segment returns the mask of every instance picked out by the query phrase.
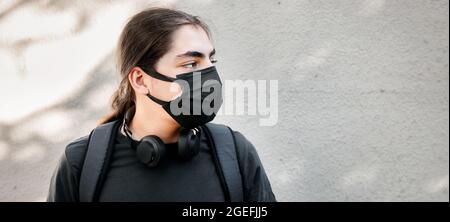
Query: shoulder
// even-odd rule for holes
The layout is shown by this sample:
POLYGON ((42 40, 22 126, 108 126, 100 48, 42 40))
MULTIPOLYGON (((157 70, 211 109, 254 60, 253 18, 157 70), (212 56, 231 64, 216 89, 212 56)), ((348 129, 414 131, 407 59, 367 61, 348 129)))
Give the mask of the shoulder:
POLYGON ((69 142, 65 149, 64 155, 68 165, 75 171, 79 172, 81 168, 84 161, 85 155, 87 151, 89 139, 89 135, 88 135, 81 137, 69 142))
POLYGON ((234 138, 233 138, 235 142, 237 155, 239 159, 241 164, 249 163, 254 164, 260 164, 258 153, 255 147, 252 142, 239 131, 231 129, 232 133, 234 138))
POLYGON ((267 202, 265 201, 273 202, 277 201, 274 195, 269 181, 262 163, 257 151, 253 144, 239 131, 232 130, 236 144, 236 151, 240 170, 241 170, 243 180, 244 196, 244 200, 252 202, 254 201, 261 202, 267 202))
POLYGON ((59 160, 59 162, 52 176, 50 184, 49 192, 47 197, 47 201, 51 202, 72 201, 78 201, 78 185, 80 170, 84 161, 84 156, 87 149, 87 145, 89 136, 84 136, 72 141, 66 146, 64 151, 59 160))
POLYGON ((207 125, 209 129, 209 130, 216 129, 220 132, 221 130, 231 131, 232 139, 235 143, 236 149, 237 154, 240 159, 247 157, 249 154, 252 155, 257 155, 257 153, 255 148, 251 142, 240 132, 231 128, 230 126, 224 124, 214 123, 208 123, 207 125))

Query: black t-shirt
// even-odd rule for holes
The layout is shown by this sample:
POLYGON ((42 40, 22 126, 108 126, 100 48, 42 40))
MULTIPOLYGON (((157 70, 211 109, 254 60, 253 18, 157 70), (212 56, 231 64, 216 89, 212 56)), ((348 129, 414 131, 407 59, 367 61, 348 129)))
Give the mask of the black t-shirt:
MULTIPOLYGON (((115 140, 115 145, 109 168, 98 201, 154 202, 171 201, 196 202, 200 201, 204 202, 225 201, 224 195, 215 164, 211 153, 211 149, 206 135, 202 134, 199 154, 188 161, 179 160, 175 154, 178 143, 166 144, 168 152, 167 158, 155 168, 149 168, 140 162, 130 144, 130 140, 119 131, 115 140)), ((88 142, 88 135, 69 143, 51 179, 48 201, 79 201, 78 186, 88 142)), ((276 201, 266 174, 254 147, 244 136, 237 131, 233 131, 235 135, 238 161, 242 176, 244 196, 244 201, 276 201)))

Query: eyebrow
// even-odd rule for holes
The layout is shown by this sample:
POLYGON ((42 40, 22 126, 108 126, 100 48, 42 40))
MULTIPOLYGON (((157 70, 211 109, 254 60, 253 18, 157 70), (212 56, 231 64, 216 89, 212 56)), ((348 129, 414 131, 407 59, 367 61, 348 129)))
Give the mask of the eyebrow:
MULTIPOLYGON (((204 58, 205 56, 206 55, 198 51, 188 51, 182 54, 180 54, 176 56, 177 58, 181 57, 181 58, 185 57, 189 57, 204 58)), ((214 55, 216 52, 216 51, 214 48, 210 53, 210 57, 214 55)))

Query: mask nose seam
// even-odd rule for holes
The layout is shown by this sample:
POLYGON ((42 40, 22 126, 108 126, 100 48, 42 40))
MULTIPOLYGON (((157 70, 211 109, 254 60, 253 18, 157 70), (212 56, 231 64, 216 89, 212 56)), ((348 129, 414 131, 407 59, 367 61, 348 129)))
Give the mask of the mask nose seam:
POLYGON ((215 71, 215 66, 211 66, 200 70, 196 70, 191 72, 184 73, 176 75, 177 79, 181 77, 187 75, 185 76, 194 75, 194 73, 199 73, 199 71, 201 75, 207 74, 211 73, 215 71))

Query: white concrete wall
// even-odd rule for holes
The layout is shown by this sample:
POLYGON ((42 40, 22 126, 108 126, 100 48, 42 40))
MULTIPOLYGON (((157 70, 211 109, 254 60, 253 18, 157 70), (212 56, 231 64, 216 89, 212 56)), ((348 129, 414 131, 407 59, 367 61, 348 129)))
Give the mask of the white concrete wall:
MULTIPOLYGON (((204 18, 212 28, 217 51, 218 67, 223 79, 278 79, 278 123, 274 126, 259 127, 260 116, 218 116, 216 121, 226 123, 248 137, 258 150, 279 201, 449 201, 449 31, 448 0, 341 0, 336 1, 278 0, 219 1, 213 0, 172 1, 177 7, 204 18)), ((39 201, 45 198, 51 172, 67 141, 88 133, 95 123, 107 110, 107 100, 117 84, 110 52, 111 45, 102 46, 98 57, 93 56, 94 52, 84 54, 82 49, 70 57, 51 55, 47 58, 26 57, 31 50, 24 50, 25 57, 20 57, 20 38, 4 31, 21 21, 10 19, 14 13, 0 18, 0 81, 2 104, 0 118, 0 201, 39 201), (47 69, 49 61, 59 63, 79 62, 74 68, 88 64, 69 82, 62 82, 58 88, 54 82, 35 82, 43 76, 53 80, 47 69), (17 67, 33 67, 34 58, 41 62, 37 73, 29 68, 20 79, 17 67), (90 54, 96 62, 91 64, 81 59, 90 54), (28 80, 29 87, 19 90, 15 87, 28 80), (18 49, 8 49, 4 43, 17 43, 18 49), (44 92, 33 97, 28 89, 44 92), (37 101, 35 105, 26 105, 28 100, 37 101)), ((103 14, 96 17, 96 12, 87 10, 87 26, 79 33, 70 33, 75 38, 87 32, 85 39, 64 44, 75 50, 86 44, 94 48, 103 38, 95 25, 104 15, 115 15, 124 10, 115 10, 114 5, 106 1, 99 1, 103 14)), ((137 10, 148 2, 119 1, 121 9, 137 10)), ((118 21, 109 31, 111 39, 120 27, 118 21)), ((72 7, 67 3, 63 8, 69 12, 72 7)), ((39 47, 43 42, 36 42, 32 47, 39 47)), ((74 9, 87 7, 79 3, 74 9)), ((49 50, 53 44, 50 40, 46 46, 49 50)))

